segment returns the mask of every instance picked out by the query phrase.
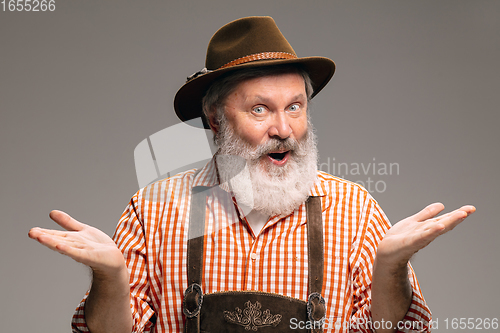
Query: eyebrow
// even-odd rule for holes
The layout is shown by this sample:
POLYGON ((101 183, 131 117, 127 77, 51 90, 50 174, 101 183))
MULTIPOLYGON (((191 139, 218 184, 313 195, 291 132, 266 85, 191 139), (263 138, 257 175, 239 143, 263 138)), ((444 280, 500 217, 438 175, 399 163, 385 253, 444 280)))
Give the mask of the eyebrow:
MULTIPOLYGON (((270 100, 270 98, 259 95, 255 95, 252 99, 257 99, 266 103, 268 103, 270 100)), ((304 95, 305 94, 300 93, 300 94, 293 96, 290 100, 296 101, 297 100, 302 99, 306 99, 304 95)))

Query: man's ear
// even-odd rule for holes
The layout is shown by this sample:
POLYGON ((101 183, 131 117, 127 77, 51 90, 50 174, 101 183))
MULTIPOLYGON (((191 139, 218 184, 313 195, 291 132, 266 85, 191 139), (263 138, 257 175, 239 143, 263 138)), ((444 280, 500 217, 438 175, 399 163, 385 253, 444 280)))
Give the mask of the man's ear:
POLYGON ((208 119, 209 125, 212 131, 216 134, 218 133, 219 129, 219 124, 217 120, 216 111, 215 105, 214 107, 213 105, 209 113, 208 119))

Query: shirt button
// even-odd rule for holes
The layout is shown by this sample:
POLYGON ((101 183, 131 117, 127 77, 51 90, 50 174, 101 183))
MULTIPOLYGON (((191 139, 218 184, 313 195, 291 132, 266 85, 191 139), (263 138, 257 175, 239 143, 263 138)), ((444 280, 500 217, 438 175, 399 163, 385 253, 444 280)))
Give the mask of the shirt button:
POLYGON ((252 253, 250 256, 252 260, 256 260, 258 256, 257 255, 256 253, 252 253))

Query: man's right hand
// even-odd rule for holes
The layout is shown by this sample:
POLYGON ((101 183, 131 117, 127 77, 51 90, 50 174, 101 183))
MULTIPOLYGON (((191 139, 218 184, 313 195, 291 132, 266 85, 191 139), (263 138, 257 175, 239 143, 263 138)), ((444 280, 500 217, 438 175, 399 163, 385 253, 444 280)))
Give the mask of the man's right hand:
POLYGON ((36 240, 51 249, 68 256, 75 260, 92 268, 93 274, 92 286, 85 305, 85 317, 88 328, 95 333, 104 332, 108 333, 115 332, 132 332, 132 317, 130 309, 130 295, 128 270, 122 253, 111 238, 103 232, 95 228, 77 221, 64 212, 54 210, 50 213, 49 217, 67 231, 34 228, 29 231, 29 237, 36 240))
POLYGON ((29 231, 29 237, 36 240, 42 244, 53 250, 70 257, 76 261, 84 264, 92 268, 95 273, 112 276, 125 267, 125 262, 122 253, 117 247, 114 241, 105 233, 95 228, 77 221, 67 214, 61 211, 53 210, 48 216, 67 231, 54 230, 38 228, 34 228, 29 231))

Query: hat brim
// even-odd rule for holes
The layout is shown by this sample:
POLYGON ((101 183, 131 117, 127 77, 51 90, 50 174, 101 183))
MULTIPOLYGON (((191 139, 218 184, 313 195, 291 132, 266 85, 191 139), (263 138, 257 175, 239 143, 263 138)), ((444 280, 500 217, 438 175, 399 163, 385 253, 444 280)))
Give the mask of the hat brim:
MULTIPOLYGON (((185 122, 195 118, 202 117, 202 100, 207 90, 214 80, 227 73, 244 68, 260 67, 264 67, 288 64, 300 64, 309 75, 310 77, 313 89, 312 97, 318 94, 326 85, 329 82, 335 71, 335 64, 331 59, 324 57, 303 57, 305 58, 260 60, 215 70, 199 76, 185 83, 178 91, 174 99, 174 108, 177 115, 181 121, 185 122)), ((210 128, 208 124, 204 122, 204 127, 208 129, 210 128)))

